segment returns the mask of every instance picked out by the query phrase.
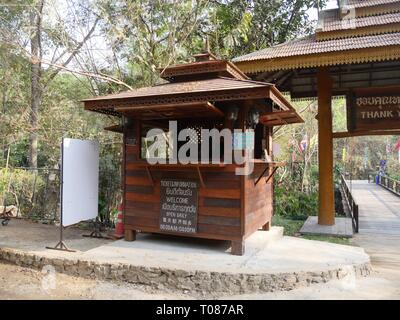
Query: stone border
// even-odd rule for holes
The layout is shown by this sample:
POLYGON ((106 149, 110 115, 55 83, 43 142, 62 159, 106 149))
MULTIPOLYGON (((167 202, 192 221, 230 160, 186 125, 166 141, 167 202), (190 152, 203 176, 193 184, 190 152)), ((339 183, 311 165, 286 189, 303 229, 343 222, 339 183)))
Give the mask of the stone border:
POLYGON ((371 267, 369 262, 356 265, 341 266, 330 270, 269 274, 252 274, 215 272, 175 270, 160 268, 137 266, 122 263, 114 264, 105 263, 76 259, 53 258, 13 249, 0 248, 0 260, 20 266, 41 270, 45 265, 52 265, 56 271, 64 274, 98 280, 107 280, 145 285, 155 289, 177 290, 202 294, 210 294, 215 295, 216 293, 233 294, 256 293, 279 291, 286 291, 305 286, 318 283, 325 283, 331 280, 342 279, 348 276, 353 278, 370 275, 371 267))

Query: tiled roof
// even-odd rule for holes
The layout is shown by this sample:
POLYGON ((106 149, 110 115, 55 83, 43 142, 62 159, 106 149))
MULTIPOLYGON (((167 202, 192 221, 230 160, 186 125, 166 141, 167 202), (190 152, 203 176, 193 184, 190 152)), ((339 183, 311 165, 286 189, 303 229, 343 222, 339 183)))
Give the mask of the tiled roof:
MULTIPOLYGON (((383 15, 376 16, 372 16, 356 18, 354 28, 361 28, 378 25, 382 25, 396 23, 400 23, 400 12, 396 13, 392 13, 383 15)), ((324 17, 323 21, 320 25, 321 29, 317 32, 328 32, 347 29, 349 28, 349 25, 341 20, 337 10, 328 16, 324 17)))
POLYGON ((210 105, 209 101, 218 102, 222 101, 262 99, 269 98, 283 110, 294 110, 292 106, 273 84, 262 82, 221 77, 208 79, 180 82, 168 83, 156 86, 140 88, 115 94, 87 99, 83 100, 85 105, 85 109, 117 116, 126 112, 127 113, 137 112, 142 119, 158 119, 158 115, 149 115, 147 111, 152 110, 150 113, 156 113, 167 110, 172 111, 169 115, 163 114, 162 118, 168 117, 200 117, 215 106, 210 105))
POLYGON ((250 73, 277 70, 287 70, 301 68, 313 68, 313 67, 395 60, 400 59, 400 0, 342 0, 339 7, 354 6, 356 11, 336 9, 321 11, 316 33, 309 37, 288 42, 238 57, 232 60, 245 72, 250 73))
POLYGON ((368 7, 380 5, 396 3, 397 2, 399 2, 399 0, 347 0, 347 5, 349 6, 353 6, 357 8, 368 7))
POLYGON ((263 60, 278 58, 290 57, 324 53, 343 51, 360 49, 400 45, 400 32, 397 33, 385 34, 354 38, 338 39, 323 41, 316 41, 315 35, 306 38, 285 43, 272 47, 261 50, 233 59, 235 63, 244 61, 263 60))
POLYGON ((120 93, 107 95, 108 96, 101 96, 83 100, 84 101, 117 100, 120 99, 164 96, 189 93, 191 94, 204 92, 228 90, 268 87, 272 86, 271 84, 247 80, 241 80, 229 78, 215 78, 213 79, 199 80, 193 81, 170 83, 149 87, 145 87, 133 90, 125 91, 120 93))

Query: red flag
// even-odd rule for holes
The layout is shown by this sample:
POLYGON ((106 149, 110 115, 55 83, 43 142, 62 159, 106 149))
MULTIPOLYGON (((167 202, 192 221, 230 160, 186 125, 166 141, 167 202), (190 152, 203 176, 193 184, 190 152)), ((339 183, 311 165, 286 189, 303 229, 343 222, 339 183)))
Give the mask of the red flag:
POLYGON ((395 150, 400 151, 400 139, 399 139, 395 147, 395 150))

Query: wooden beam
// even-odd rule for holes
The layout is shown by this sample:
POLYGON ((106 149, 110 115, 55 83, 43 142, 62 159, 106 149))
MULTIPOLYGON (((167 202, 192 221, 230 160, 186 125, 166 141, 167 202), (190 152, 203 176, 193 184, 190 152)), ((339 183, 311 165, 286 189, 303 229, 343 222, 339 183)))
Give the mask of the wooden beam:
POLYGON ((318 154, 319 162, 319 201, 318 224, 323 225, 335 225, 334 189, 333 174, 333 149, 332 126, 332 110, 331 105, 333 81, 329 74, 329 69, 325 67, 318 69, 317 79, 318 91, 318 140, 319 150, 318 154))
POLYGON ((123 133, 123 127, 121 125, 117 124, 118 125, 107 126, 109 127, 104 127, 104 130, 113 132, 118 133, 123 133))
POLYGON ((333 138, 345 138, 361 136, 368 136, 387 135, 400 135, 400 130, 387 131, 387 130, 379 130, 375 131, 366 131, 346 132, 337 132, 333 133, 333 138))
POLYGON ((206 117, 208 116, 223 117, 224 113, 219 109, 209 102, 190 102, 192 103, 176 104, 164 104, 132 106, 129 105, 125 106, 114 107, 117 112, 125 113, 131 116, 135 116, 152 120, 154 119, 161 118, 167 119, 172 118, 181 118, 186 116, 186 114, 190 114, 191 117, 206 117))
POLYGON ((271 112, 263 114, 260 117, 260 122, 265 125, 270 127, 280 125, 290 124, 297 123, 304 123, 304 121, 298 113, 294 109, 292 110, 271 112))

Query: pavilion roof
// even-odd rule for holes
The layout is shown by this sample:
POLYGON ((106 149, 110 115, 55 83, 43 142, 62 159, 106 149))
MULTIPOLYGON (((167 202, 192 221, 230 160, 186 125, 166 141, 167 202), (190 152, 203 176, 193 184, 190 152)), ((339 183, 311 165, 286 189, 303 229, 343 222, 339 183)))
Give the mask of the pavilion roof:
MULTIPOLYGON (((128 117, 145 121, 158 121, 199 118, 204 119, 209 118, 220 119, 225 116, 223 110, 226 102, 231 101, 236 104, 243 105, 249 100, 253 105, 257 104, 261 108, 272 105, 274 109, 267 114, 275 116, 272 118, 264 119, 266 124, 272 123, 273 125, 304 122, 290 103, 273 84, 250 80, 243 72, 230 62, 225 60, 219 60, 208 51, 208 40, 205 49, 202 53, 194 55, 195 62, 170 66, 161 70, 160 76, 169 82, 158 85, 140 88, 123 92, 83 100, 85 109, 96 112, 117 116, 123 115, 128 117)), ((112 131, 121 131, 121 126, 117 125, 105 129, 112 131)))
POLYGON ((344 16, 351 12, 350 10, 355 9, 355 17, 371 16, 390 13, 399 11, 399 5, 398 0, 339 0, 339 9, 342 15, 344 16))
POLYGON ((357 8, 366 7, 373 7, 378 5, 382 5, 396 3, 399 1, 397 0, 349 0, 341 2, 349 6, 353 6, 357 8))
MULTIPOLYGON (((392 24, 400 22, 400 11, 395 13, 390 13, 376 16, 358 17, 354 20, 354 29, 364 28, 371 26, 385 25, 392 24)), ((318 33, 325 32, 329 32, 341 30, 347 30, 351 29, 348 23, 344 22, 341 18, 338 10, 333 10, 329 11, 326 11, 326 16, 321 20, 321 24, 319 26, 318 33)), ((352 30, 350 31, 356 31, 352 30)))
POLYGON ((331 10, 321 11, 316 33, 311 36, 278 45, 235 58, 233 62, 243 71, 248 74, 263 72, 304 68, 310 68, 322 66, 331 66, 344 64, 365 63, 400 59, 400 0, 346 0, 341 2, 342 7, 331 10), (376 15, 357 14, 360 8, 367 8, 376 15), (350 8, 350 12, 343 9, 350 8), (351 9, 355 11, 351 15, 351 9))
POLYGON ((400 32, 395 33, 342 39, 336 39, 324 41, 317 41, 315 35, 302 39, 289 42, 262 50, 237 58, 233 60, 245 73, 255 73, 264 71, 283 70, 302 68, 365 62, 376 61, 381 61, 395 59, 400 59, 400 32))
POLYGON ((224 90, 231 90, 255 88, 266 87, 273 86, 271 84, 249 80, 241 80, 229 78, 220 77, 212 79, 208 79, 180 82, 166 83, 149 87, 144 87, 132 90, 125 91, 120 93, 103 96, 93 97, 82 101, 103 101, 114 100, 129 99, 133 100, 137 99, 155 97, 162 97, 166 98, 171 95, 184 94, 190 93, 191 94, 212 92, 224 90))
POLYGON ((283 95, 277 90, 273 84, 262 82, 221 77, 215 78, 181 82, 167 83, 150 87, 146 87, 103 96, 95 97, 83 100, 86 110, 89 110, 112 115, 119 115, 127 111, 132 112, 136 110, 151 109, 158 108, 157 110, 174 108, 180 105, 186 110, 188 117, 198 117, 202 115, 195 114, 209 107, 208 102, 211 101, 215 102, 222 101, 254 99, 264 99, 268 98, 278 105, 281 110, 293 110, 293 108, 283 95), (198 107, 206 107, 202 109, 198 107))

